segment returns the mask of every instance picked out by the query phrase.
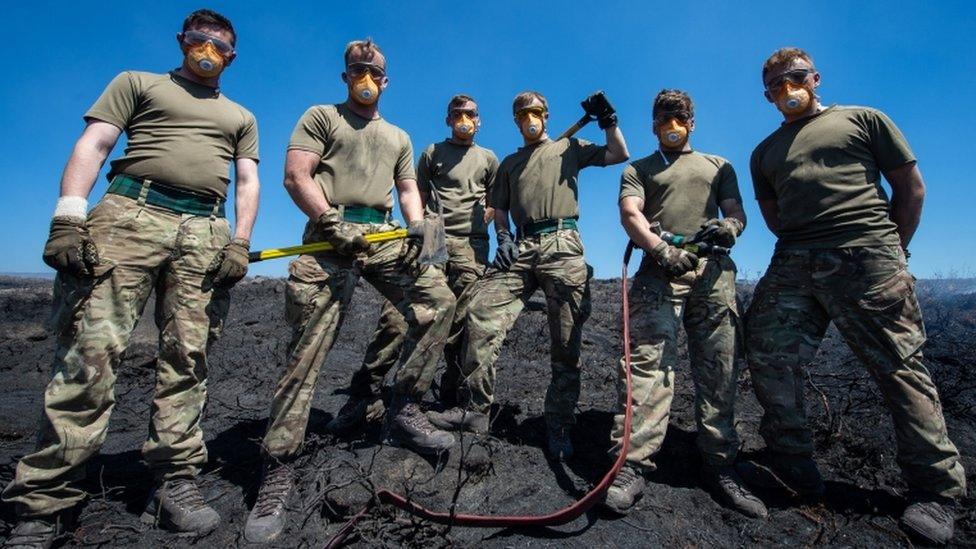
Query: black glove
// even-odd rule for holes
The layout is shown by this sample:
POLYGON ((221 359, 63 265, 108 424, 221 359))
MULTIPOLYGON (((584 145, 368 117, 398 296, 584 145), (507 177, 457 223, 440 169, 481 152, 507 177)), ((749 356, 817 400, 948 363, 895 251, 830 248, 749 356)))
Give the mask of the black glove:
POLYGON ((492 264, 493 267, 499 270, 506 271, 517 261, 519 254, 519 249, 511 234, 508 230, 496 231, 497 246, 495 258, 492 264))
POLYGON ((59 216, 52 219, 49 236, 44 248, 43 259, 46 264, 58 271, 78 277, 89 277, 94 275, 94 267, 100 263, 98 251, 87 229, 85 220, 80 218, 59 216))
POLYGON ((361 232, 351 224, 343 223, 339 211, 333 208, 319 216, 316 222, 316 227, 326 240, 333 245, 335 251, 343 255, 354 255, 367 251, 370 245, 361 232))
POLYGON ((224 247, 214 258, 206 271, 213 274, 212 282, 215 287, 224 288, 230 288, 243 278, 247 274, 249 260, 248 255, 250 244, 247 239, 235 239, 224 247))
POLYGON ((418 276, 422 271, 422 265, 420 265, 419 260, 423 246, 424 238, 423 228, 425 223, 422 219, 418 221, 414 221, 409 224, 407 236, 404 241, 401 249, 400 260, 411 275, 418 276))
POLYGON ((703 224, 700 231, 696 235, 695 240, 709 243, 730 249, 735 244, 737 236, 741 233, 743 228, 742 224, 737 218, 727 217, 720 220, 715 218, 710 219, 703 224))
POLYGON ((613 107, 608 100, 603 92, 599 91, 585 99, 581 104, 586 114, 592 119, 598 121, 600 129, 607 129, 617 125, 617 116, 613 107))
POLYGON ((683 249, 672 246, 665 242, 661 242, 648 253, 664 270, 666 275, 670 278, 676 278, 681 276, 690 271, 694 270, 697 266, 699 259, 696 255, 683 249))

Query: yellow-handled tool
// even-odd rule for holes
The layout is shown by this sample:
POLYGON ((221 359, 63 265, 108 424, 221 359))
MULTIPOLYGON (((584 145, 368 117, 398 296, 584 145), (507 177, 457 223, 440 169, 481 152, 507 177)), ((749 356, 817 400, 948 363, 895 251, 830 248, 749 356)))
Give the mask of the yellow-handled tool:
MULTIPOLYGON (((272 248, 249 253, 249 262, 253 263, 265 260, 304 254, 308 254, 328 251, 334 248, 332 244, 327 242, 316 242, 302 245, 280 248, 272 248)), ((370 243, 376 243, 407 238, 407 229, 399 229, 397 230, 366 234, 365 239, 370 243)))

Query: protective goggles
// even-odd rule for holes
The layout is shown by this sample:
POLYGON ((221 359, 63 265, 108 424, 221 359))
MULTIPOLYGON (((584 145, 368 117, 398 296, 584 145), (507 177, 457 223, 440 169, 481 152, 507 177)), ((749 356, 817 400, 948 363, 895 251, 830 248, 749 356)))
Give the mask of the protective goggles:
POLYGON ((795 69, 783 73, 775 77, 768 82, 765 89, 770 92, 773 92, 779 89, 788 81, 795 85, 799 85, 803 84, 807 77, 811 74, 815 73, 816 71, 812 69, 795 69))
POLYGON ((515 114, 516 118, 522 118, 531 114, 535 115, 539 117, 544 117, 545 113, 547 112, 545 108, 536 106, 526 107, 517 110, 515 114))
POLYGON ((683 110, 679 111, 675 111, 661 112, 654 116, 654 124, 663 124, 673 118, 679 121, 680 123, 685 124, 691 119, 691 113, 688 111, 683 110))
POLYGON ((372 63, 358 62, 349 64, 346 68, 346 72, 349 77, 358 78, 362 76, 368 72, 372 78, 381 78, 386 76, 386 71, 380 66, 372 63))
POLYGON ((449 114, 453 118, 458 118, 463 115, 473 119, 479 117, 478 111, 474 109, 452 109, 449 114))
POLYGON ((229 43, 211 35, 195 30, 188 30, 182 34, 182 41, 186 44, 192 46, 196 46, 204 44, 208 42, 212 43, 216 50, 223 55, 228 55, 234 52, 234 46, 229 43))

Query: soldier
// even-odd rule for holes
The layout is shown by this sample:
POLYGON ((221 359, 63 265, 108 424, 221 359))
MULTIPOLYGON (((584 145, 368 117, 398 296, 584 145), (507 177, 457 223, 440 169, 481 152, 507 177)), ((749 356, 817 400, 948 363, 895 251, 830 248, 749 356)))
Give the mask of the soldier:
POLYGON ((423 234, 414 232, 423 221, 423 207, 413 168, 412 147, 407 133, 380 117, 377 103, 388 84, 385 56, 372 40, 349 42, 344 54, 345 72, 341 75, 348 88, 348 101, 335 105, 319 105, 309 108, 297 123, 287 151, 284 186, 308 219, 303 242, 328 241, 335 250, 318 255, 303 255, 290 263, 286 295, 286 317, 293 330, 285 372, 275 392, 267 431, 262 444, 265 461, 263 482, 245 529, 245 537, 252 542, 269 542, 279 536, 284 524, 285 503, 295 484, 289 461, 297 454, 306 430, 318 373, 332 346, 359 278, 363 277, 394 305, 409 325, 401 365, 396 378, 391 414, 391 439, 422 453, 438 453, 454 445, 452 434, 434 429, 414 401, 426 391, 423 381, 430 378, 449 332, 456 301, 439 269, 421 268, 418 262, 423 234), (363 235, 394 230, 399 226, 390 216, 395 185, 403 214, 412 229, 408 239, 370 245, 363 235))
POLYGON ((577 228, 578 215, 577 182, 579 171, 587 166, 607 166, 628 160, 628 150, 612 109, 599 116, 599 125, 606 133, 607 145, 601 146, 576 138, 549 139, 547 131, 549 114, 546 98, 537 92, 529 91, 517 95, 513 103, 514 118, 525 145, 501 161, 491 195, 498 246, 493 266, 482 280, 474 284, 467 311, 463 355, 463 402, 465 413, 455 416, 457 427, 472 430, 487 423, 493 397, 494 365, 506 334, 535 290, 541 287, 547 299, 551 346, 552 379, 545 397, 545 415, 549 455, 554 459, 569 458, 573 451, 569 433, 575 419, 573 413, 580 391, 579 364, 582 328, 590 311, 589 280, 591 272, 583 257, 583 247, 577 228), (509 226, 510 211, 518 233, 518 240, 513 239, 509 226))
MULTIPOLYGON (((751 517, 764 517, 768 512, 760 500, 748 492, 732 466, 739 444, 734 425, 734 404, 738 375, 736 358, 738 315, 735 286, 736 266, 728 255, 700 257, 666 242, 649 229, 649 222, 657 221, 665 231, 690 236, 698 232, 710 242, 727 248, 734 245, 746 222, 735 172, 726 159, 692 150, 689 138, 695 127, 693 102, 687 93, 679 90, 663 90, 654 99, 652 128, 659 141, 658 151, 627 166, 621 178, 619 206, 621 222, 631 240, 646 252, 634 280, 631 301, 633 395, 629 404, 622 389, 612 437, 618 448, 623 435, 623 408, 633 406, 633 427, 627 461, 608 491, 605 506, 616 513, 627 514, 645 489, 644 473, 656 469, 654 458, 665 438, 674 390, 674 368, 677 361, 678 326, 685 325, 692 376, 695 386, 695 417, 698 429, 697 443, 703 457, 702 480, 723 503, 751 517)), ((621 359, 621 390, 625 364, 621 359)))
MULTIPOLYGON (((460 368, 458 350, 463 321, 464 304, 467 300, 464 290, 484 274, 488 261, 487 223, 492 216, 486 214, 486 192, 497 171, 498 161, 493 152, 474 143, 475 134, 481 126, 477 103, 468 95, 455 95, 448 104, 446 123, 451 130, 451 136, 440 143, 432 144, 423 152, 417 165, 418 184, 425 199, 427 214, 438 214, 438 204, 442 207, 449 258, 445 267, 448 284, 458 301, 452 334, 445 348, 446 369, 440 385, 442 401, 450 402, 456 389, 460 368)), ((383 407, 380 390, 383 378, 396 362, 407 328, 406 322, 391 302, 385 302, 373 340, 367 349, 362 368, 355 373, 350 388, 351 396, 328 427, 335 432, 344 432, 382 417, 383 407)), ((436 427, 448 427, 432 413, 427 415, 436 427)))
POLYGON ((824 483, 812 457, 813 445, 803 403, 803 370, 815 355, 829 323, 834 322, 852 350, 867 367, 883 395, 894 421, 899 464, 909 488, 909 504, 900 519, 904 528, 928 542, 945 544, 952 536, 954 521, 948 504, 965 494, 965 477, 957 449, 948 437, 937 391, 922 361, 925 332, 911 274, 907 269, 907 247, 919 223, 925 187, 914 156, 904 136, 886 115, 872 108, 835 106, 824 108, 815 92, 822 79, 808 53, 796 48, 782 48, 768 58, 761 69, 766 99, 780 110, 785 122, 755 148, 750 163, 757 201, 766 224, 777 237, 776 250, 746 315, 747 354, 754 387, 765 412, 760 429, 771 455, 767 466, 796 492, 816 499, 824 493, 824 483), (880 183, 882 173, 893 189, 890 203, 880 183))
POLYGON ((22 459, 2 499, 16 504, 20 521, 7 541, 7 545, 48 546, 70 521, 73 508, 86 494, 74 484, 84 476, 85 462, 98 452, 104 440, 114 402, 114 372, 151 291, 156 290, 156 323, 160 331, 156 386, 148 438, 142 452, 157 480, 143 519, 177 532, 208 533, 218 526, 221 517, 205 502, 194 479, 208 458, 200 425, 206 394, 208 345, 219 335, 229 304, 228 289, 247 273, 249 240, 258 204, 258 140, 255 116, 226 97, 219 87, 219 77, 235 58, 236 33, 230 21, 211 10, 191 12, 176 37, 184 58, 180 68, 164 74, 128 71, 115 77, 85 116, 86 126, 67 163, 43 258, 57 272, 54 299, 57 340, 52 379, 46 388, 37 449, 22 459), (86 218, 87 200, 101 166, 124 130, 129 138, 124 156, 111 163, 108 192, 86 218), (223 211, 232 160, 236 171, 236 226, 233 237, 223 211))

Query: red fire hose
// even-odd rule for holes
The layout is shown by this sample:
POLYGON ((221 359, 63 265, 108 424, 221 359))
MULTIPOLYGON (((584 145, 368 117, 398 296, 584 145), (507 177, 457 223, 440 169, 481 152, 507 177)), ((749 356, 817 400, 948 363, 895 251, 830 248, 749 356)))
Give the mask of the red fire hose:
POLYGON ((545 515, 480 515, 433 511, 414 502, 399 494, 383 489, 376 492, 375 497, 345 524, 330 541, 326 548, 332 549, 340 546, 352 532, 356 524, 372 507, 376 502, 390 504, 411 514, 435 523, 474 527, 502 527, 555 526, 566 524, 576 519, 600 501, 624 463, 629 449, 632 419, 632 410, 630 403, 632 392, 630 367, 631 363, 628 287, 628 266, 634 247, 633 243, 629 241, 624 255, 621 280, 626 399, 624 414, 623 436, 619 453, 613 465, 598 484, 579 500, 569 506, 545 515))

